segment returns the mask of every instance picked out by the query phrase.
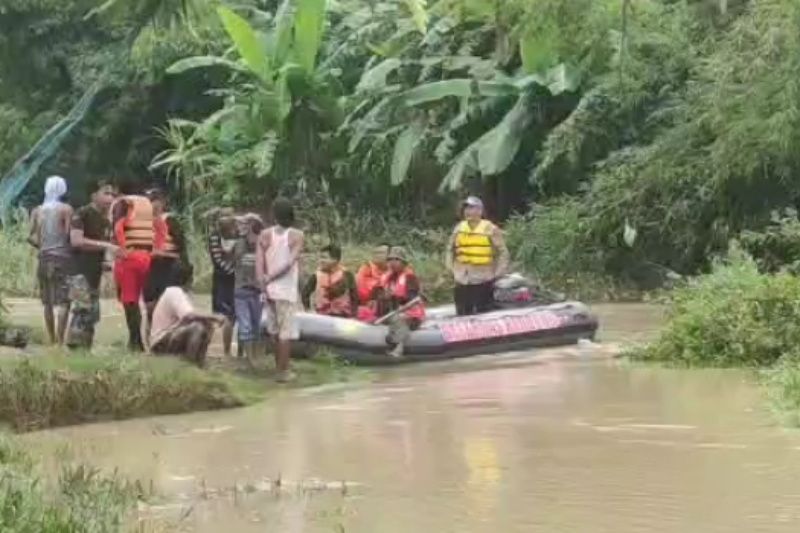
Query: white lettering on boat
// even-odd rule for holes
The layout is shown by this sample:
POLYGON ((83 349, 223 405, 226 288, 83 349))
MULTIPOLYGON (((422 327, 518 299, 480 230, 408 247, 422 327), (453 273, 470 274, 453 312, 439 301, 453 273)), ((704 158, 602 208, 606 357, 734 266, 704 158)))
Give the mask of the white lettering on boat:
POLYGON ((461 342, 511 336, 543 330, 554 329, 562 325, 563 321, 562 317, 550 312, 540 312, 534 314, 519 316, 513 316, 487 320, 460 320, 441 324, 439 328, 445 341, 449 343, 461 342))

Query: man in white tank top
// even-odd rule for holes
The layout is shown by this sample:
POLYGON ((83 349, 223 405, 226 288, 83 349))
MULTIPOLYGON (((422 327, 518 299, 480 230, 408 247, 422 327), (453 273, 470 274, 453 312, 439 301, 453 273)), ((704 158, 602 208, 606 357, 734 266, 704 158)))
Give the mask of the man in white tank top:
POLYGON ((295 377, 290 367, 291 341, 299 339, 299 331, 296 319, 299 300, 299 261, 304 243, 304 233, 294 227, 294 211, 290 202, 284 198, 278 198, 273 202, 272 211, 276 225, 263 231, 258 240, 256 255, 256 276, 260 280, 264 291, 266 303, 267 327, 275 342, 276 349, 275 354, 278 382, 291 381, 295 377))

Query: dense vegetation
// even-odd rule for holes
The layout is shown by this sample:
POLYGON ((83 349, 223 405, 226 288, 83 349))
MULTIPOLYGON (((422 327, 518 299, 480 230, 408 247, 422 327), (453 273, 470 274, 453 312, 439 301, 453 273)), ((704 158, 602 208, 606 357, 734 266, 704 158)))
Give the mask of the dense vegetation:
POLYGON ((741 231, 761 232, 774 212, 794 208, 798 197, 798 23, 800 6, 791 0, 572 0, 309 0, 179 1, 1 0, 0 18, 0 166, 4 171, 85 96, 96 94, 92 104, 62 145, 51 141, 32 155, 55 151, 37 172, 17 167, 13 189, 31 177, 22 198, 34 198, 43 175, 57 171, 72 178, 76 200, 83 194, 80 184, 92 176, 169 181, 187 208, 223 201, 258 207, 278 191, 298 195, 321 230, 335 230, 365 211, 429 224, 451 220, 454 191, 481 191, 498 218, 518 213, 514 223, 527 228, 523 258, 533 268, 571 276, 587 271, 648 284, 668 268, 685 274, 699 271, 741 231))

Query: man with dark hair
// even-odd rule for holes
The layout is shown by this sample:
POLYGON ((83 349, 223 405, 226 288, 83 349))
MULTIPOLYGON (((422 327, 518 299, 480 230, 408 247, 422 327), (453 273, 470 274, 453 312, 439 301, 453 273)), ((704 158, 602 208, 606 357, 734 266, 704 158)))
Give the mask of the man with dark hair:
POLYGON ((381 244, 373 249, 371 260, 360 267, 356 275, 356 282, 360 306, 358 310, 358 318, 363 321, 368 322, 377 318, 377 311, 376 307, 377 303, 374 299, 374 294, 375 288, 379 286, 381 279, 388 269, 387 262, 387 255, 390 248, 389 244, 381 244))
POLYGON ((235 320, 235 304, 234 300, 235 284, 235 277, 233 255, 233 250, 237 237, 236 221, 232 209, 225 208, 221 209, 213 209, 206 214, 209 220, 208 248, 213 268, 212 283, 212 312, 225 316, 228 322, 222 327, 223 346, 225 357, 230 356, 232 343, 233 327, 235 320))
POLYGON ((286 382, 294 379, 294 374, 290 369, 291 341, 299 339, 299 329, 295 319, 299 302, 299 261, 304 245, 304 233, 294 227, 294 210, 292 205, 286 198, 277 198, 273 203, 272 212, 276 225, 263 231, 259 237, 256 256, 256 274, 261 283, 266 298, 267 324, 269 333, 274 337, 276 345, 275 355, 277 372, 277 381, 286 382))
POLYGON ((154 309, 150 340, 150 349, 153 354, 162 355, 176 355, 201 367, 205 365, 206 356, 213 334, 214 328, 225 324, 225 317, 221 315, 198 313, 195 309, 188 292, 188 285, 192 275, 191 266, 181 263, 175 276, 158 301, 154 309))
POLYGON ((302 291, 302 301, 306 309, 311 308, 310 300, 311 294, 315 295, 314 309, 319 314, 349 318, 355 317, 358 309, 359 298, 354 275, 341 265, 342 250, 337 244, 330 244, 324 248, 317 272, 309 278, 302 291))
MULTIPOLYGON (((116 259, 114 267, 114 275, 118 290, 119 299, 123 306, 129 334, 128 348, 133 351, 143 351, 144 347, 141 332, 142 315, 141 317, 140 303, 151 265, 151 255, 154 239, 152 202, 145 196, 134 194, 127 194, 116 200, 111 208, 113 229, 115 243, 126 252, 123 257, 116 259)), ((127 184, 125 190, 130 191, 134 190, 127 184)))
POLYGON ((116 192, 112 185, 104 181, 95 180, 88 185, 91 192, 91 202, 77 210, 72 216, 70 234, 70 240, 74 255, 75 275, 69 279, 69 293, 72 304, 72 314, 66 344, 71 348, 92 348, 95 328, 100 319, 99 292, 106 252, 112 256, 122 257, 126 252, 110 242, 111 230, 108 213, 116 192))
POLYGON ((146 192, 153 208, 153 229, 154 235, 151 265, 147 281, 143 293, 143 298, 146 305, 148 316, 148 325, 152 320, 153 310, 158 300, 168 286, 174 285, 174 281, 178 273, 181 263, 189 264, 184 233, 177 217, 167 211, 168 201, 165 191, 158 189, 152 189, 146 192))

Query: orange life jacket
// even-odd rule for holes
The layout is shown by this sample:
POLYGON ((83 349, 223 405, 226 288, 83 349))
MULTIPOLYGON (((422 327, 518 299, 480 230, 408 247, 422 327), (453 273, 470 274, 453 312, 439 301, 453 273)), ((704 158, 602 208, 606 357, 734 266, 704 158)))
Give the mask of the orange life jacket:
POLYGON ((372 301, 374 289, 380 285, 381 279, 387 269, 381 269, 371 261, 360 268, 356 276, 356 282, 360 303, 365 305, 372 301))
POLYGON ((153 249, 159 251, 161 255, 175 258, 179 258, 179 249, 169 229, 168 219, 172 215, 165 213, 154 219, 153 224, 154 236, 153 249))
MULTIPOLYGON (((388 272, 381 277, 381 285, 396 302, 402 305, 409 301, 408 276, 414 274, 413 270, 408 266, 404 271, 398 275, 394 276, 392 272, 388 272)), ((421 320, 425 319, 425 311, 424 306, 421 301, 404 312, 405 316, 421 320)))
POLYGON ((326 315, 339 316, 352 316, 352 303, 350 297, 350 292, 346 291, 341 295, 332 299, 329 294, 331 288, 342 282, 345 276, 345 269, 340 266, 334 271, 330 273, 319 270, 316 273, 315 306, 317 313, 326 315))
POLYGON ((151 202, 147 197, 130 195, 122 198, 117 202, 126 202, 128 206, 126 215, 114 224, 115 234, 118 244, 129 250, 152 250, 154 238, 154 222, 151 202))

